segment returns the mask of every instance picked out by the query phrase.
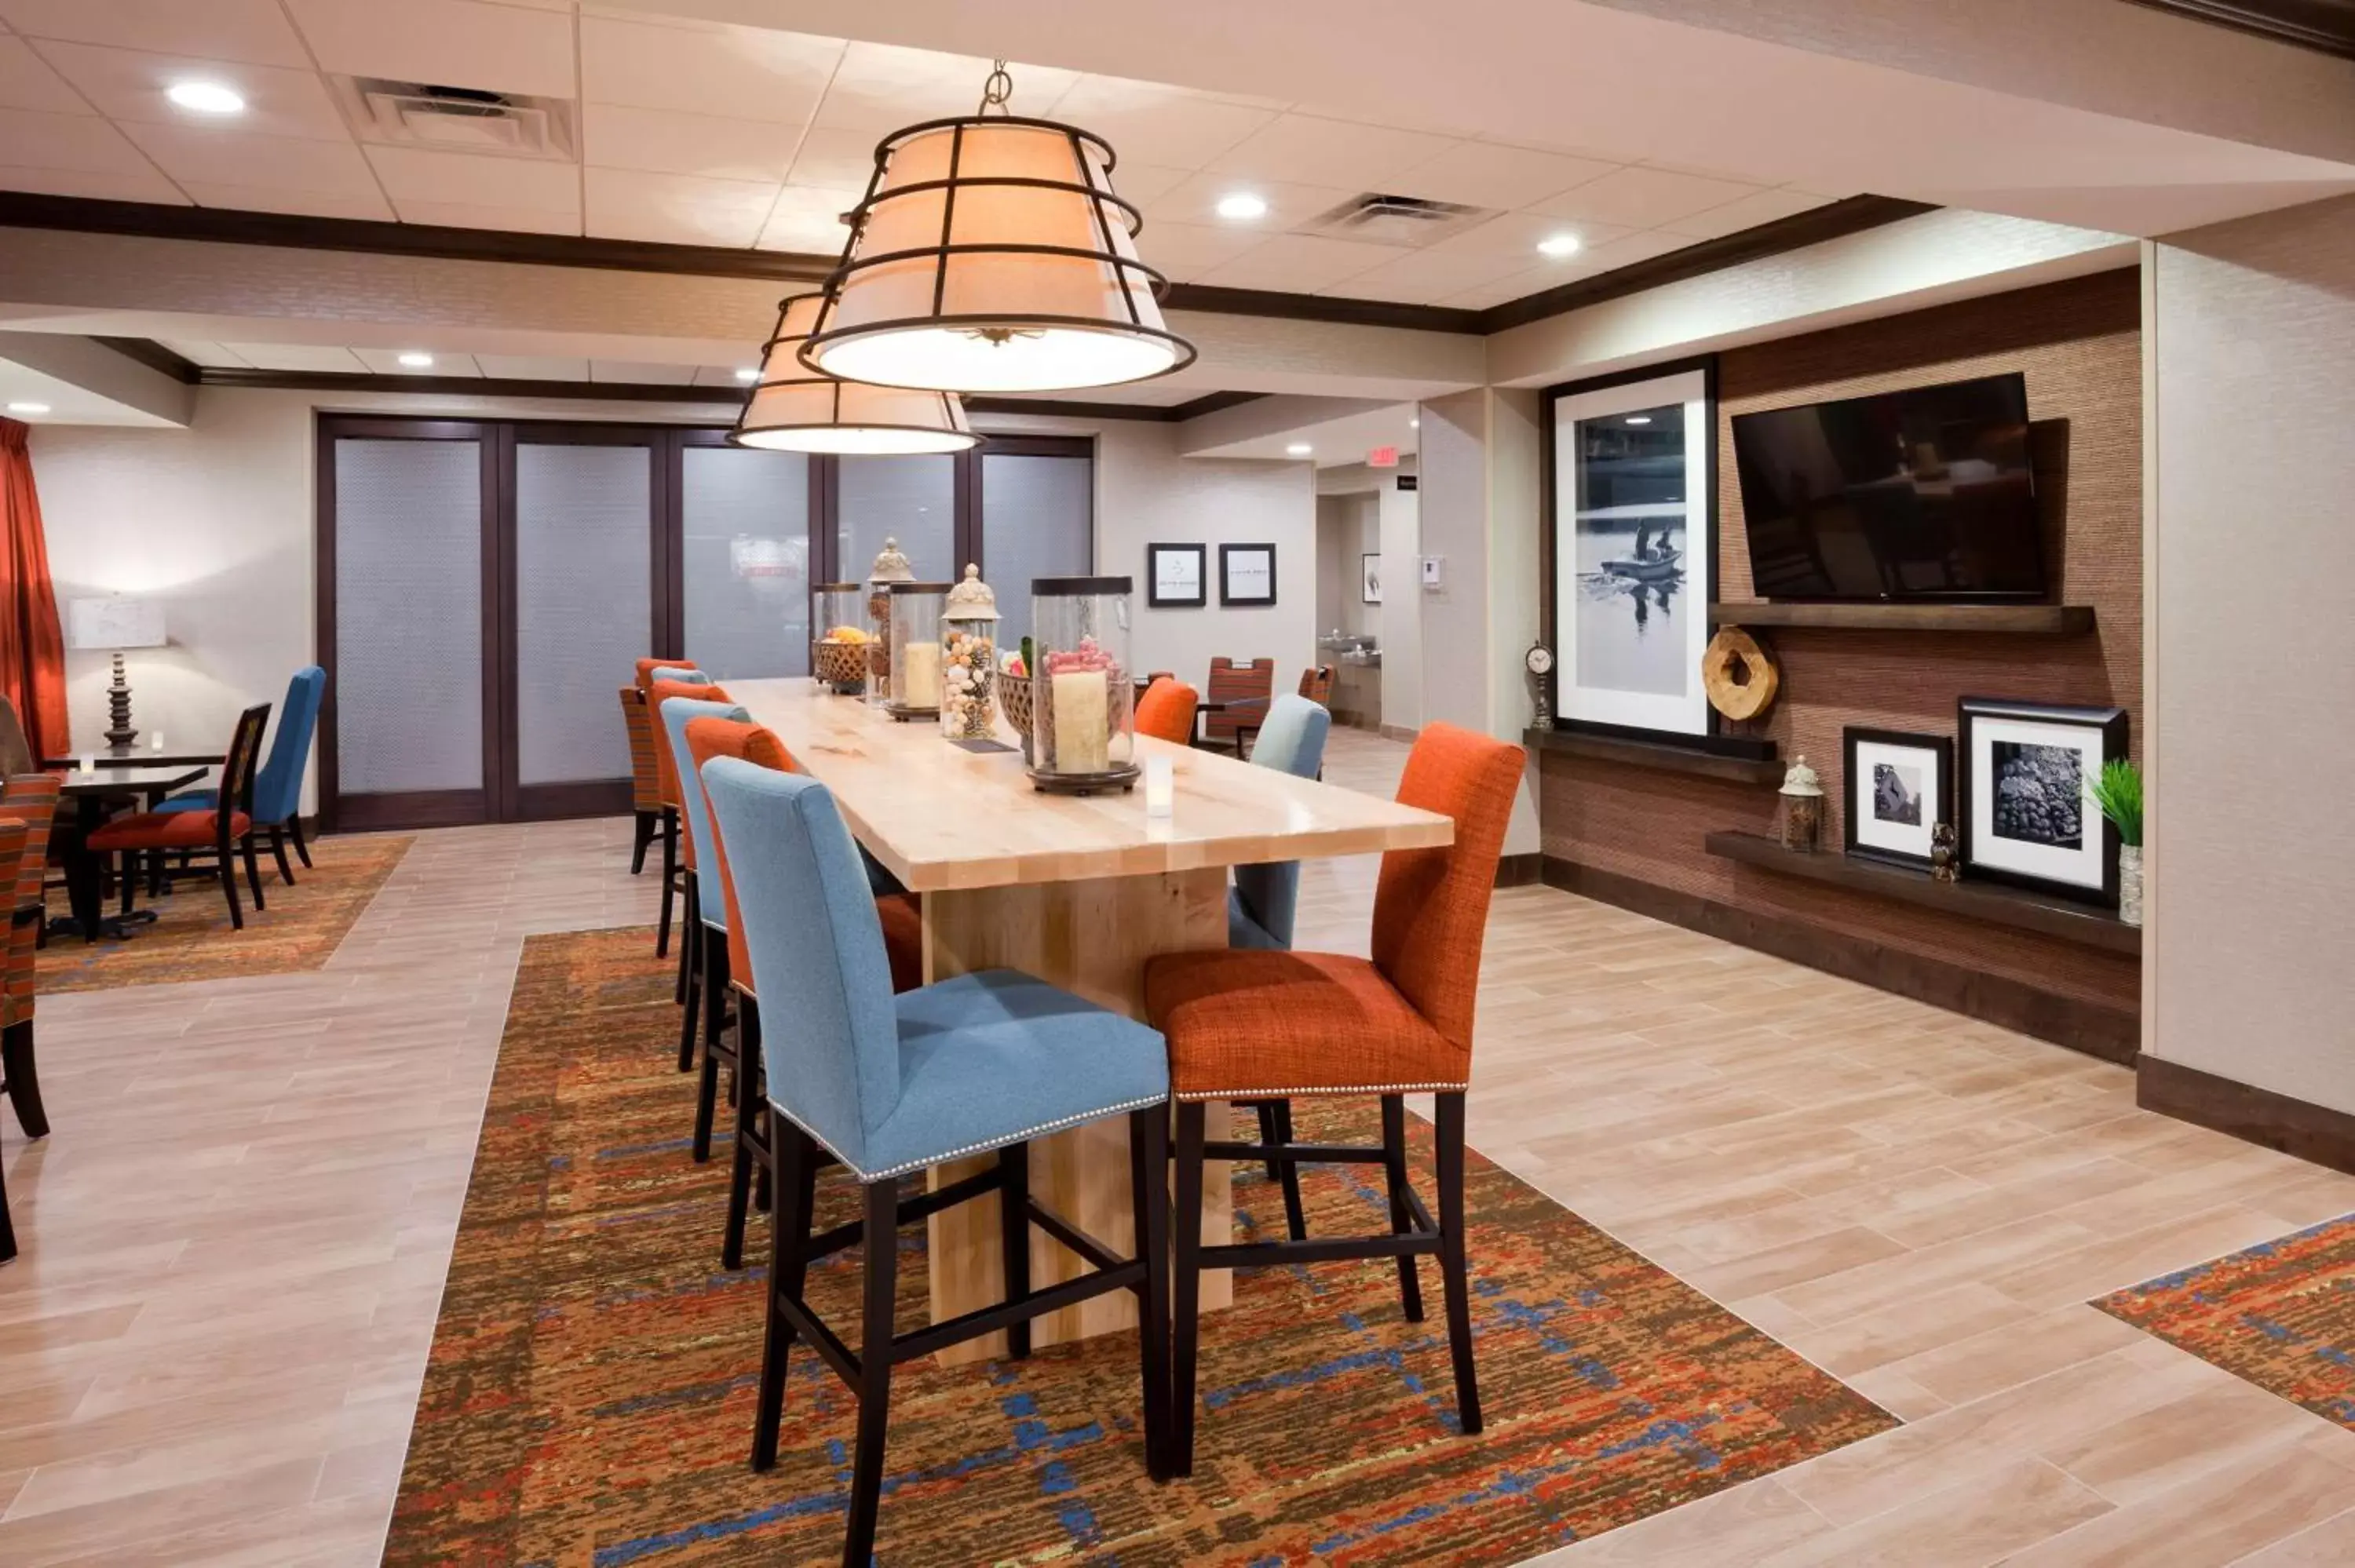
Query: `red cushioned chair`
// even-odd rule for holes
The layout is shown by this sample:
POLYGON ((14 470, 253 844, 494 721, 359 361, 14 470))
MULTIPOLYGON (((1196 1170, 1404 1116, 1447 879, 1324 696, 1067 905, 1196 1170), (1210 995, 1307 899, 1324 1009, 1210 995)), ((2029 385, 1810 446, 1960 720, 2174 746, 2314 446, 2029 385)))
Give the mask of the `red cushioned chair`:
POLYGON ((1134 719, 1136 733, 1181 746, 1191 744, 1199 702, 1198 694, 1190 685, 1165 674, 1154 680, 1136 705, 1134 719))
POLYGON ((236 885, 236 853, 240 848, 255 910, 266 907, 257 864, 250 812, 261 740, 272 708, 266 702, 248 708, 239 717, 223 764, 213 810, 138 813, 119 818, 91 833, 85 842, 91 853, 118 855, 123 915, 131 912, 139 856, 154 853, 157 874, 162 874, 160 852, 213 852, 234 929, 244 925, 236 885))
POLYGON ((633 684, 617 688, 632 763, 634 831, 631 866, 632 875, 642 874, 645 855, 663 822, 663 809, 655 767, 652 731, 643 692, 633 684))
POLYGON ((1228 750, 1240 757, 1245 752, 1246 731, 1256 732, 1273 693, 1273 659, 1262 658, 1244 662, 1219 657, 1210 662, 1206 695, 1208 702, 1229 705, 1204 715, 1202 745, 1207 748, 1228 750))
MULTIPOLYGON (((767 1134, 758 1007, 744 932, 716 813, 706 810, 711 826, 713 870, 725 914, 725 943, 707 952, 706 1039, 696 1133, 698 1147, 708 1147, 716 1107, 719 1067, 727 1065, 737 1118, 730 1200, 723 1245, 723 1267, 739 1269, 754 1167, 758 1160, 765 1192, 773 1178, 773 1154, 767 1134), (731 989, 736 1001, 734 1039, 730 1041, 720 1015, 731 989)), ((689 719, 685 733, 697 770, 715 757, 735 758, 780 771, 800 771, 774 732, 753 723, 710 717, 689 719)), ((921 906, 915 895, 876 895, 894 992, 915 991, 923 985, 921 906)))
MULTIPOLYGON (((673 696, 718 702, 730 701, 724 689, 714 683, 656 681, 645 686, 644 704, 656 782, 656 794, 663 814, 663 894, 658 921, 656 956, 665 956, 668 951, 675 902, 687 891, 694 864, 693 850, 682 822, 683 801, 676 761, 666 742, 660 715, 661 703, 673 696)), ((688 980, 687 944, 683 941, 677 999, 684 1004, 688 980)), ((677 667, 657 660, 655 667, 677 667)))
POLYGON ((1386 1169, 1391 1234, 1205 1247, 1194 1224, 1177 1225, 1174 1370, 1180 1473, 1191 1473, 1200 1272, 1206 1268, 1278 1266, 1348 1258, 1395 1258, 1407 1319, 1423 1315, 1414 1258, 1433 1254, 1440 1259, 1462 1430, 1476 1434, 1482 1425, 1471 1346, 1464 1228, 1465 1102, 1484 927, 1500 849, 1525 760, 1521 748, 1444 724, 1431 725, 1413 746, 1397 800, 1454 819, 1452 845, 1385 853, 1373 907, 1371 959, 1263 949, 1222 949, 1155 956, 1145 967, 1147 1017, 1167 1037, 1177 1118, 1177 1213, 1199 1213, 1207 1160, 1264 1161, 1282 1169, 1325 1162, 1380 1164, 1386 1169), (1384 1137, 1380 1148, 1205 1141, 1208 1103, 1345 1096, 1380 1096, 1384 1137), (1439 1213, 1435 1223, 1407 1181, 1404 1094, 1420 1090, 1434 1093, 1439 1213))
MULTIPOLYGON (((5 991, 0 991, 0 1086, 15 1107, 18 1121, 27 1138, 39 1139, 49 1131, 35 1073, 33 1023, 36 986, 36 951, 45 914, 42 898, 48 845, 59 793, 59 780, 53 775, 37 772, 8 777, 0 793, 0 873, 14 870, 16 892, 6 952, 5 991)), ((16 1255, 16 1245, 8 1213, 5 1184, 0 1184, 0 1263, 16 1255)))

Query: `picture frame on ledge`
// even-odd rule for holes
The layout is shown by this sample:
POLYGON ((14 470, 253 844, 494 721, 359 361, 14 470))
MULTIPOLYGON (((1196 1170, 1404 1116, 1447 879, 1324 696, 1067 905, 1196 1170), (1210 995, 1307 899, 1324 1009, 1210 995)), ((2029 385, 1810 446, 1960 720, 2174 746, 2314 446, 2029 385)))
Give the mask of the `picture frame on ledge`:
POLYGON ((2051 705, 1966 696, 1958 704, 1959 858, 1962 874, 2115 909, 2119 898, 2119 839, 2115 829, 2093 804, 2085 790, 2106 762, 2128 758, 2128 716, 2123 708, 2051 705))
POLYGON ((1381 568, 1382 556, 1379 553, 1361 554, 1361 604, 1380 606, 1382 602, 1381 568))
POLYGON ((1276 548, 1273 543, 1262 544, 1221 544, 1219 548, 1220 600, 1222 607, 1271 607, 1277 602, 1276 579, 1276 548))
POLYGON ((1147 545, 1146 581, 1148 608, 1207 608, 1207 546, 1200 544, 1152 543, 1147 545))
POLYGON ((1955 822, 1955 742, 1947 736, 1849 726, 1843 729, 1844 849, 1847 855, 1925 872, 1931 869, 1933 837, 1936 824, 1955 822))

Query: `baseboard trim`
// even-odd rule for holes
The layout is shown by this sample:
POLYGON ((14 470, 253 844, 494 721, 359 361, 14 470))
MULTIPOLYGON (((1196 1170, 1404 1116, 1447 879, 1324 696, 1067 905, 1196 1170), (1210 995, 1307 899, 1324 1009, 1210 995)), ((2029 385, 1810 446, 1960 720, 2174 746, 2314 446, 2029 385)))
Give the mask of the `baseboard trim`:
POLYGON ((2169 1061, 2144 1054, 2137 1065, 2137 1102, 2139 1107, 2344 1172, 2355 1175, 2355 1116, 2169 1061))
POLYGON ((1416 739, 1419 734, 1418 728, 1384 723, 1379 726, 1379 733, 1385 738, 1411 743, 1416 739))
POLYGON ((2120 1065, 2135 1064, 2141 1032, 2137 1013, 2062 996, 2014 980, 1869 941, 1796 920, 1754 912, 1550 855, 1542 857, 1542 879, 1547 885, 1986 1022, 2120 1065))
POLYGON ((1533 852, 1525 853, 1501 855, 1497 866, 1494 885, 1497 888, 1534 885, 1542 881, 1544 857, 1541 853, 1533 852))

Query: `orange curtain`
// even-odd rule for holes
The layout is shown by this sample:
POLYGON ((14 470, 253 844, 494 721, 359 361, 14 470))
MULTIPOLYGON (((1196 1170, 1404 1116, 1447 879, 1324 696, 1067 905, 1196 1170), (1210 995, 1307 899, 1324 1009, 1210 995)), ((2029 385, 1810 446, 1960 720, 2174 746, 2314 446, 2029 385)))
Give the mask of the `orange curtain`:
POLYGON ((71 748, 66 699, 62 633, 46 549, 46 540, 28 450, 28 426, 0 418, 0 545, 5 555, 0 557, 0 689, 14 704, 37 758, 69 755, 71 748))

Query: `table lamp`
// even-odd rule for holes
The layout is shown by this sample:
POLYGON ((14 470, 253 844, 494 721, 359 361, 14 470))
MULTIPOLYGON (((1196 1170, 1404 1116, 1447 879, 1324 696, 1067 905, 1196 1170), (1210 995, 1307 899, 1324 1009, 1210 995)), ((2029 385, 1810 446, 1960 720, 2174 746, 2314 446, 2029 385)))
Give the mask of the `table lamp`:
POLYGON ((129 596, 73 599, 69 604, 68 645, 78 651, 111 651, 112 654, 112 682, 108 691, 111 726, 104 735, 111 747, 127 749, 138 736, 131 723, 131 693, 125 680, 123 650, 164 646, 166 641, 164 612, 159 601, 129 596))

